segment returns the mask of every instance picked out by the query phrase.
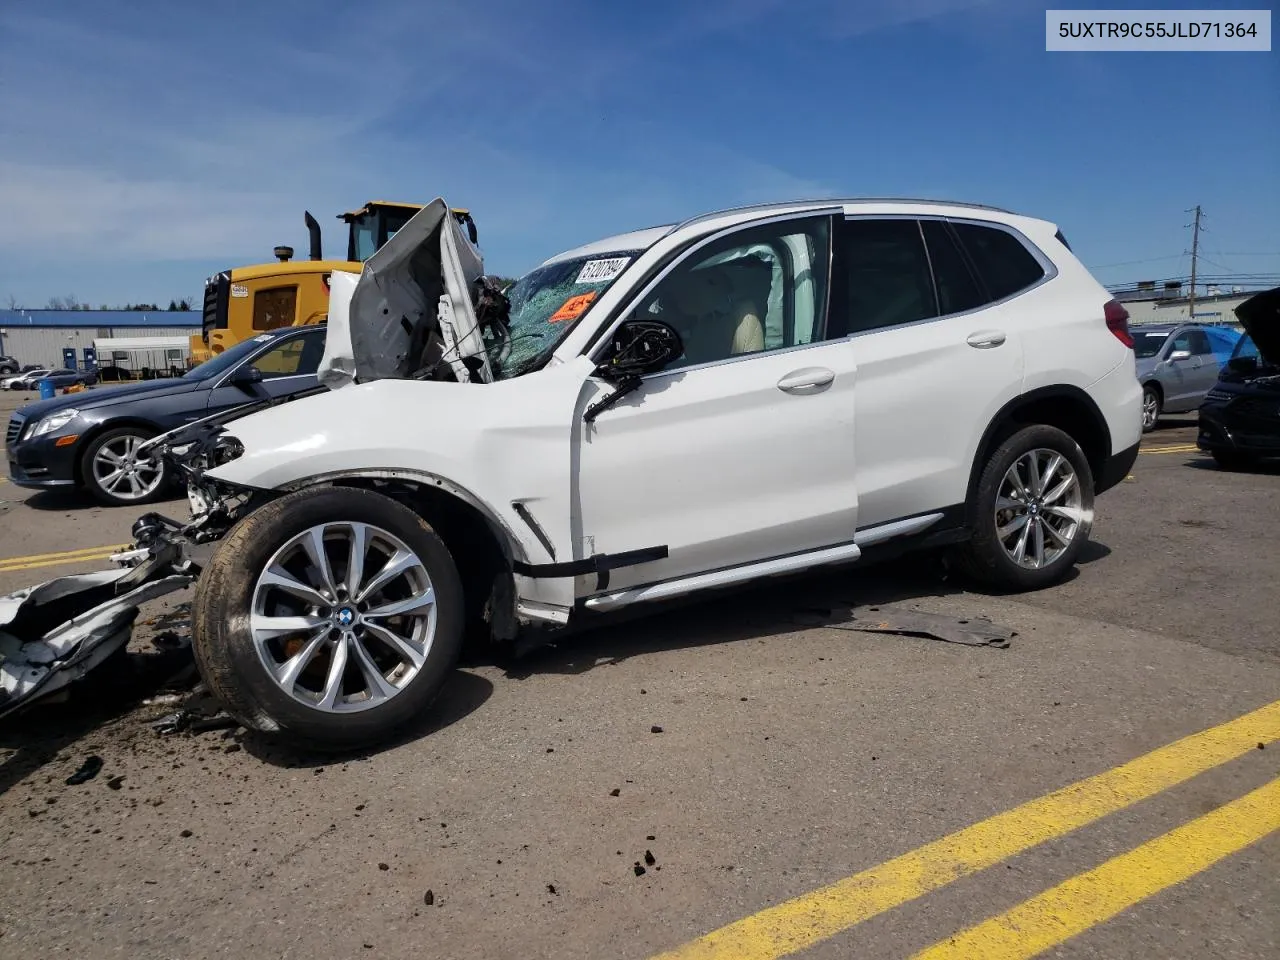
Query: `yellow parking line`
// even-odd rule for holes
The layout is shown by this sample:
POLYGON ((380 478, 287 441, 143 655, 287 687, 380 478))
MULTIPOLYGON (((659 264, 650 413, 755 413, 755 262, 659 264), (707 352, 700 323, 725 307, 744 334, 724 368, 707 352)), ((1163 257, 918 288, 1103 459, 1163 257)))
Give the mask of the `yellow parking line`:
POLYGON ((1165 454, 1184 453, 1199 452, 1199 448, 1193 444, 1186 444, 1184 445, 1175 445, 1155 447, 1140 450, 1141 453, 1148 454, 1165 454))
POLYGON ((129 549, 129 546, 101 546, 57 553, 0 559, 0 573, 5 572, 76 563, 107 558, 113 554, 129 549))
POLYGON ((1280 705, 1280 700, 1222 725, 1196 733, 1112 769, 1023 804, 871 868, 732 923, 654 959, 661 960, 769 960, 790 955, 950 883, 1128 807, 1257 748, 1257 744, 1280 740, 1280 705))
POLYGON ((985 960, 1026 960, 1111 918, 1143 900, 1189 878, 1280 829, 1280 778, 1230 803, 1108 861, 1006 911, 916 954, 913 960, 957 960, 979 956, 985 960))

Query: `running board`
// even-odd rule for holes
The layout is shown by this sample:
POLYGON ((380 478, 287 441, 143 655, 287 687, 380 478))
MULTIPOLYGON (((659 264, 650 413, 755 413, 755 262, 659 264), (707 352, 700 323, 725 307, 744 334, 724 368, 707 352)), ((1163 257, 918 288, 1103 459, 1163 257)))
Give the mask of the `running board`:
POLYGON ((727 586, 749 580, 801 571, 813 567, 856 560, 862 552, 857 544, 850 543, 805 553, 749 564, 592 597, 584 601, 584 607, 590 611, 606 612, 635 603, 667 599, 703 590, 727 586))
POLYGON ((944 514, 939 512, 889 522, 866 528, 855 533, 855 543, 861 547, 867 547, 893 538, 922 532, 942 519, 944 514))

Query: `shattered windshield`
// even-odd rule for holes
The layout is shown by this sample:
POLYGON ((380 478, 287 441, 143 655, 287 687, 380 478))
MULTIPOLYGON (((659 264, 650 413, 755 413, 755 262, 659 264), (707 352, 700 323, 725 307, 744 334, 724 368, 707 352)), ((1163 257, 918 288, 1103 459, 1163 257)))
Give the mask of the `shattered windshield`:
POLYGON ((1143 359, 1155 356, 1168 337, 1168 331, 1160 331, 1156 332, 1135 332, 1134 338, 1135 342, 1134 347, 1136 358, 1143 359))
POLYGON ((527 274, 505 291, 511 305, 509 319, 511 337, 509 354, 503 361, 500 357, 501 343, 489 344, 489 356, 501 379, 508 379, 532 370, 546 360, 574 324, 642 251, 627 250, 560 261, 538 268, 527 274))

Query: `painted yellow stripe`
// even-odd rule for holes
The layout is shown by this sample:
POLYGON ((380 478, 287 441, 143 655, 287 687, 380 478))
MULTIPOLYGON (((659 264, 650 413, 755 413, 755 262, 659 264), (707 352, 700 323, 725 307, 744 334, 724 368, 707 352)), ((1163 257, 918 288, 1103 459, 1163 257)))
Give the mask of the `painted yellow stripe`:
POLYGON ((115 546, 101 546, 57 553, 10 558, 0 560, 0 572, 14 571, 104 559, 130 547, 117 545, 115 546))
POLYGON ((1146 898, 1185 880, 1280 829, 1280 778, 1242 797, 1049 890, 921 952, 912 960, 966 960, 977 956, 987 960, 1026 960, 1111 918, 1146 898))
POLYGON ((1146 454, 1165 454, 1180 453, 1199 452, 1199 448, 1193 444, 1188 444, 1184 445, 1155 447, 1143 449, 1139 452, 1146 454))
POLYGON ((1280 740, 1280 705, 1278 701, 1229 722, 1189 736, 1105 772, 1026 803, 878 865, 735 922, 654 959, 667 960, 767 960, 790 955, 878 915, 1031 848, 1103 818, 1255 749, 1257 744, 1280 740))

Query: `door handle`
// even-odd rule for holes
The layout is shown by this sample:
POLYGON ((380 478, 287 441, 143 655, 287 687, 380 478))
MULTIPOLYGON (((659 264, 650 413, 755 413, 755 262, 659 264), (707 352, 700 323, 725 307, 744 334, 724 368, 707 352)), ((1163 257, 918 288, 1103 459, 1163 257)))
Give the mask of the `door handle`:
POLYGON ((831 384, 836 374, 830 369, 818 367, 807 367, 790 372, 781 378, 777 383, 777 387, 782 391, 792 393, 812 392, 831 384))
POLYGON ((966 339, 968 345, 980 349, 987 349, 1000 346, 1006 341, 1006 335, 1003 331, 995 330, 981 330, 970 334, 966 339))

